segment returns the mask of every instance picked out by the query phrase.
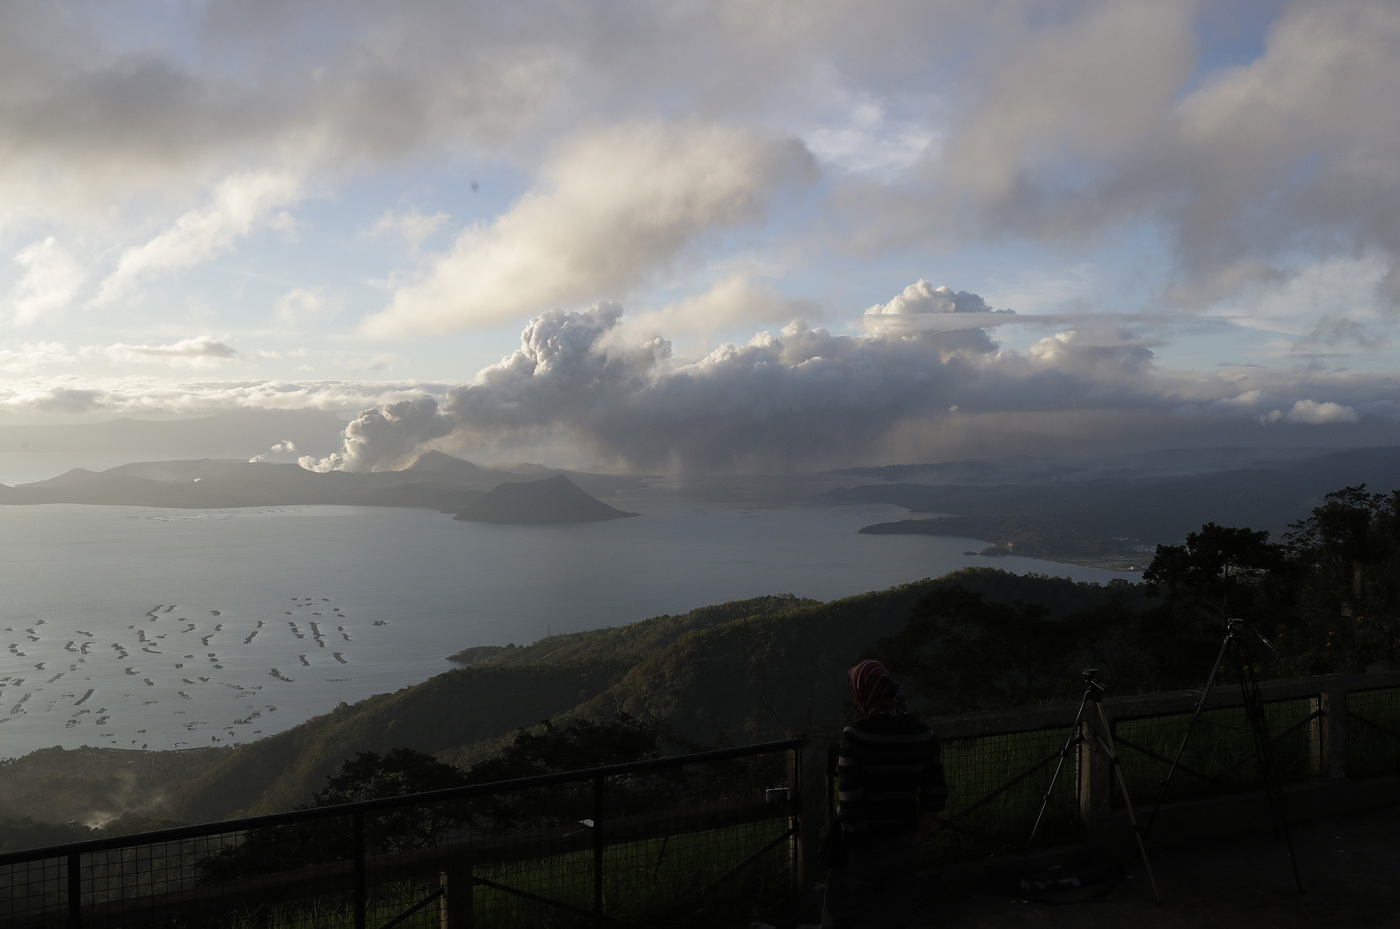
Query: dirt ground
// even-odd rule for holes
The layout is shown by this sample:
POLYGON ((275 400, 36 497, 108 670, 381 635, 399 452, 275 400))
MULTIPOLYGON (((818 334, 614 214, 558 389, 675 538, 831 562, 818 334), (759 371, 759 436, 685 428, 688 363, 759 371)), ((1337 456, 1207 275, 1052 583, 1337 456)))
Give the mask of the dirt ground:
MULTIPOLYGON (((1267 835, 1193 848, 1148 853, 1162 903, 1156 903, 1140 857, 1135 855, 1123 862, 1130 876, 1100 900, 1059 905, 1021 902, 1011 892, 969 891, 948 900, 927 900, 920 908, 917 926, 944 929, 1014 929, 1048 927, 1093 929, 1290 929, 1400 927, 1400 808, 1385 808, 1340 818, 1293 825, 1290 831, 1304 892, 1299 894, 1285 844, 1267 835)), ((786 924, 796 929, 816 925, 820 914, 809 911, 786 924)))

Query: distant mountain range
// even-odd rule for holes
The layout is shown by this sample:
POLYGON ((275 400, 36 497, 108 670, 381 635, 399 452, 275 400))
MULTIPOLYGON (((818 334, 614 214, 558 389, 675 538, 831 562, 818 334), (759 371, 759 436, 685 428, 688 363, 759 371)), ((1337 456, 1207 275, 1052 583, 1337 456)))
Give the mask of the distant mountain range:
POLYGON ((1328 492, 1365 483, 1370 491, 1387 493, 1400 488, 1400 446, 1343 450, 1297 449, 1271 453, 1254 450, 1181 451, 1089 465, 1034 459, 852 469, 837 473, 866 480, 889 481, 837 489, 829 497, 843 501, 893 503, 917 513, 942 515, 870 525, 860 531, 869 534, 930 534, 988 540, 1010 553, 1074 560, 1141 560, 1157 543, 1175 544, 1207 522, 1269 531, 1277 539, 1292 523, 1306 518, 1328 492))
POLYGON ((133 463, 98 472, 77 468, 52 479, 10 487, 0 484, 0 506, 55 503, 190 508, 224 508, 257 506, 334 505, 416 507, 461 514, 461 518, 486 522, 535 524, 587 522, 630 515, 597 500, 578 485, 606 494, 633 483, 629 478, 574 472, 532 468, 526 473, 486 469, 439 452, 427 452, 405 470, 357 473, 337 471, 318 473, 290 464, 214 459, 133 463))

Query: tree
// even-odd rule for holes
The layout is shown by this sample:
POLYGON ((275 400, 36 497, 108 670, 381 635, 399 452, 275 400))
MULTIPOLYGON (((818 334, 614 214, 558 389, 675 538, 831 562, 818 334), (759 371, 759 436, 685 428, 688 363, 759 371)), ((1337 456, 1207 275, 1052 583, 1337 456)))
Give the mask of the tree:
POLYGON ((1304 647, 1297 649, 1295 670, 1304 673, 1359 669, 1376 660, 1400 657, 1400 490, 1387 495, 1368 492, 1364 483, 1329 493, 1308 518, 1293 524, 1287 538, 1293 557, 1303 574, 1299 592, 1300 642, 1304 647))
POLYGON ((1383 494, 1367 493, 1365 484, 1330 492, 1307 519, 1294 523, 1286 538, 1295 551, 1307 561, 1314 570, 1332 572, 1348 579, 1352 603, 1342 603, 1341 615, 1348 615, 1365 596, 1365 569, 1369 565, 1381 562, 1394 553, 1397 546, 1395 504, 1400 492, 1394 492, 1388 500, 1383 494))
POLYGON ((1077 671, 1090 653, 1084 626, 1071 618, 1049 620, 1047 606, 1040 604, 990 602, 979 593, 957 586, 933 592, 916 606, 906 626, 899 633, 879 643, 871 654, 888 664, 892 672, 910 684, 921 703, 921 709, 944 712, 1012 706, 1069 695, 1067 691, 1078 680, 1077 671))
POLYGON ((657 720, 640 720, 626 713, 618 713, 612 721, 603 724, 579 717, 560 727, 547 720, 532 729, 518 728, 512 741, 499 755, 473 765, 465 774, 468 783, 484 783, 565 771, 584 769, 660 757, 662 737, 668 737, 663 724, 657 720))
POLYGON ((1184 546, 1157 545, 1155 556, 1142 576, 1154 593, 1165 586, 1171 598, 1204 605, 1223 620, 1242 613, 1257 611, 1266 585, 1287 571, 1287 552, 1283 546, 1268 542, 1269 531, 1220 526, 1210 521, 1198 532, 1188 533, 1184 546))
MULTIPOLYGON (((201 862, 205 880, 230 880, 250 875, 286 870, 310 863, 343 860, 354 848, 349 817, 322 819, 254 831, 239 844, 220 851, 201 862)), ((299 809, 319 808, 434 791, 467 784, 463 771, 410 748, 397 748, 382 756, 374 752, 362 752, 344 763, 339 773, 327 777, 327 785, 299 809)), ((464 826, 469 819, 463 808, 456 803, 409 806, 371 813, 364 817, 364 840, 367 853, 378 854, 430 847, 439 843, 450 830, 464 826)))
MULTIPOLYGON (((643 720, 619 712, 612 721, 601 723, 579 717, 561 726, 545 720, 532 729, 520 728, 501 754, 473 765, 466 773, 467 782, 477 784, 518 779, 553 773, 608 766, 662 757, 664 741, 674 748, 679 746, 661 720, 643 720)), ((592 806, 590 782, 579 782, 540 789, 509 791, 476 800, 472 805, 474 820, 484 830, 500 833, 575 823, 592 806)), ((685 775, 678 768, 668 772, 608 784, 610 806, 624 805, 632 813, 651 807, 672 805, 683 790, 694 790, 696 785, 682 786, 685 775)))
POLYGON ((447 789, 468 783, 462 771, 427 754, 408 748, 397 748, 382 756, 374 752, 362 752, 344 763, 339 773, 328 777, 326 786, 312 796, 311 807, 319 807, 447 789))

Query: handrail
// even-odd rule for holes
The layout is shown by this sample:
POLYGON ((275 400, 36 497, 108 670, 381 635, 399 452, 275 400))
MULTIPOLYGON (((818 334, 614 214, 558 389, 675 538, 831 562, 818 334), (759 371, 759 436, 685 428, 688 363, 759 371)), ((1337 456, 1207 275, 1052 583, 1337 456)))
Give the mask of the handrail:
MULTIPOLYGON (((1034 706, 977 711, 926 718, 940 739, 948 740, 1069 726, 1074 721, 1078 706, 1074 701, 1034 706)), ((1400 671, 1375 673, 1333 674, 1261 681, 1258 688, 1265 703, 1315 696, 1320 693, 1383 689, 1400 686, 1400 671)), ((1111 719, 1120 720, 1167 715, 1190 711, 1201 692, 1201 687, 1184 690, 1106 697, 1102 701, 1105 712, 1111 719)), ((1241 705, 1239 689, 1232 685, 1219 685, 1213 689, 1207 702, 1208 709, 1241 705)))
POLYGON ((789 739, 577 770, 450 788, 434 791, 291 811, 82 841, 0 854, 0 866, 134 846, 159 843, 344 816, 348 814, 377 812, 388 809, 464 799, 507 790, 523 789, 694 765, 799 748, 805 745, 805 737, 789 739))

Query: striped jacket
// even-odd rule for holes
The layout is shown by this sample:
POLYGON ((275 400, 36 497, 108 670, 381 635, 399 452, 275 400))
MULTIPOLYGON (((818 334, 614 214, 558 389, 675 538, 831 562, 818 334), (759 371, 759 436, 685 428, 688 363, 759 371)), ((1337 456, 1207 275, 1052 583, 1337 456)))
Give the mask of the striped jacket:
POLYGON ((876 713, 853 722, 842 734, 838 765, 839 813, 845 845, 863 848, 873 841, 914 831, 920 812, 944 810, 948 793, 942 763, 939 743, 927 725, 914 716, 876 713))

